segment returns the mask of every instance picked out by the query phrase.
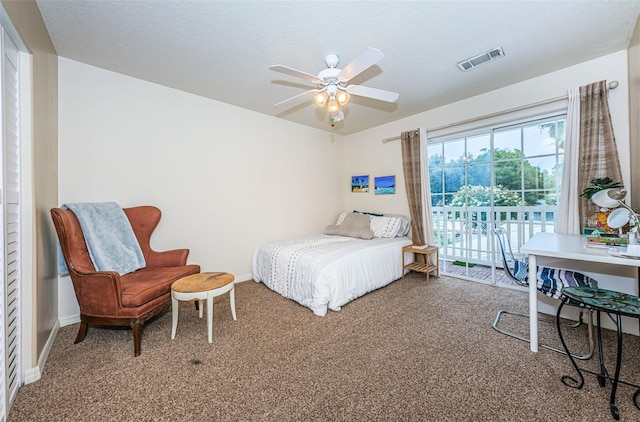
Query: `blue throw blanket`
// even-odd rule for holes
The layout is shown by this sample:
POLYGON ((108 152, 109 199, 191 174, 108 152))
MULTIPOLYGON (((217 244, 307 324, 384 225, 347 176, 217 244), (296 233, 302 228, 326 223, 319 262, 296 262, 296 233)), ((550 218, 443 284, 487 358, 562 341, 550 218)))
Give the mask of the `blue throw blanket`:
MULTIPOLYGON (((146 266, 143 254, 129 221, 123 209, 113 201, 104 203, 77 203, 63 204, 60 208, 72 210, 79 222, 83 232, 91 259, 97 271, 115 271, 121 274, 126 274, 137 270, 146 266)), ((59 248, 58 271, 60 275, 68 274, 68 270, 62 257, 59 248)))

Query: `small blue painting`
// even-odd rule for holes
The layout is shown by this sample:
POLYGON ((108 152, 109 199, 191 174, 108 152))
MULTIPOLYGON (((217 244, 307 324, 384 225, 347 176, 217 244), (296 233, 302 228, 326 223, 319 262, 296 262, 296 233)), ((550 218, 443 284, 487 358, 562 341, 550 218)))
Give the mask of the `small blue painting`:
POLYGON ((351 189, 352 192, 368 192, 369 190, 369 177, 368 175, 365 175, 361 176, 352 176, 351 189))
POLYGON ((380 177, 374 177, 375 188, 374 189, 375 195, 391 194, 395 194, 395 176, 384 176, 380 177))

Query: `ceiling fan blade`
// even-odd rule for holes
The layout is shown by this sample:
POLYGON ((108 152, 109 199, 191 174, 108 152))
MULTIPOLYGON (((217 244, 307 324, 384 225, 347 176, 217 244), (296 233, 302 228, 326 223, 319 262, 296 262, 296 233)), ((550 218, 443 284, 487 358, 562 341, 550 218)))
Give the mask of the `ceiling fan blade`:
POLYGON ((364 86, 356 85, 350 85, 346 87, 346 90, 349 94, 359 96, 366 97, 387 102, 394 102, 398 99, 399 95, 398 93, 364 86))
POLYGON ((282 101, 274 105, 274 107, 279 108, 287 108, 299 104, 303 102, 311 99, 318 93, 323 90, 318 89, 314 89, 302 93, 288 99, 282 101))
POLYGON ((311 74, 294 69, 286 66, 280 65, 271 65, 269 69, 275 71, 283 73, 310 81, 317 84, 323 84, 323 81, 316 76, 311 74))
POLYGON ((362 72, 372 66, 384 57, 383 53, 377 49, 369 47, 366 51, 352 61, 339 73, 338 78, 343 83, 348 81, 362 72))

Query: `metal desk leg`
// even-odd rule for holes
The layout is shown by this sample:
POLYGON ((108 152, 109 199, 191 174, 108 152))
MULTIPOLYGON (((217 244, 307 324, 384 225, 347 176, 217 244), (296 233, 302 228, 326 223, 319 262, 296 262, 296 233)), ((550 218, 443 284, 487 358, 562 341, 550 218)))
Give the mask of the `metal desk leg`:
POLYGON ((537 263, 536 256, 530 253, 529 258, 529 300, 530 344, 530 350, 533 352, 538 352, 538 322, 537 289, 537 263))

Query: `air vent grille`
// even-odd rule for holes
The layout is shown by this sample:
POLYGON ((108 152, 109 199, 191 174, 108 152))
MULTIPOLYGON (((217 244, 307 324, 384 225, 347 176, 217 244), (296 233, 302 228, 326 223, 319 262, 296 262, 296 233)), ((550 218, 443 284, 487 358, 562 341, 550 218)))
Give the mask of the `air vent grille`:
POLYGON ((499 58, 505 55, 502 47, 498 47, 458 63, 458 67, 459 67, 461 71, 466 71, 483 64, 499 58))

